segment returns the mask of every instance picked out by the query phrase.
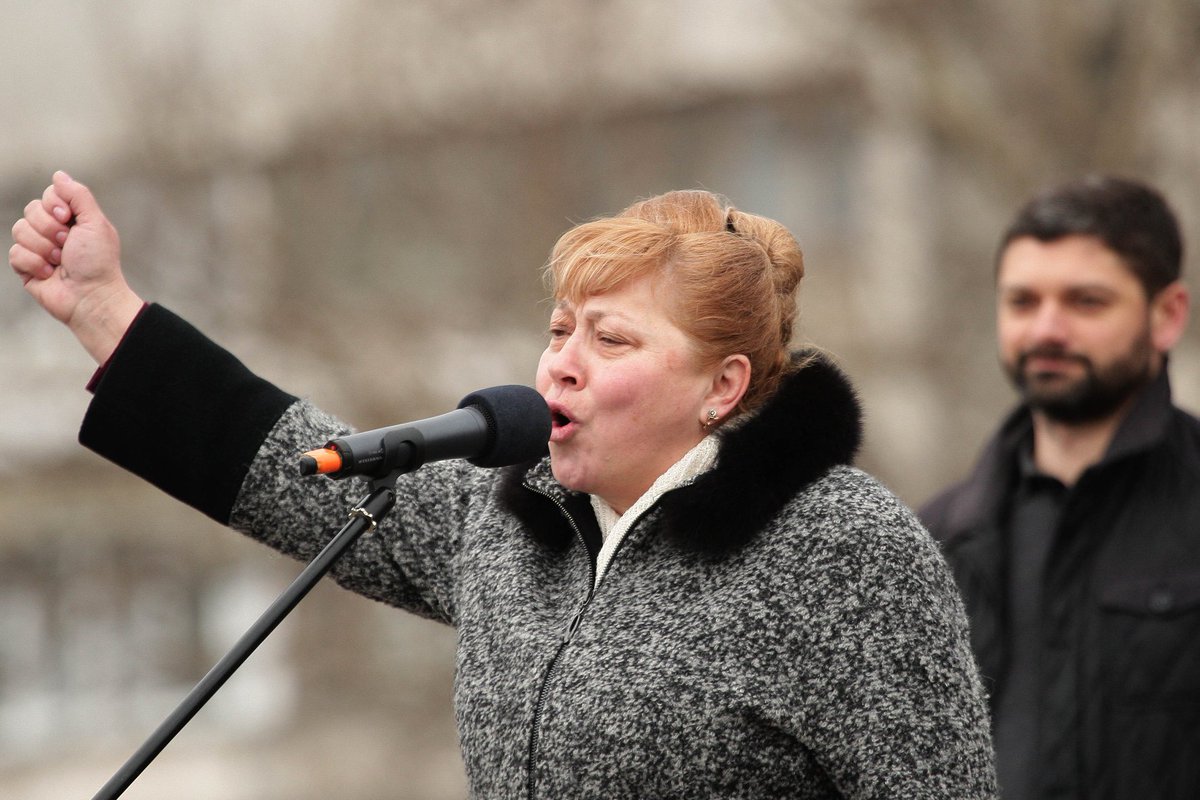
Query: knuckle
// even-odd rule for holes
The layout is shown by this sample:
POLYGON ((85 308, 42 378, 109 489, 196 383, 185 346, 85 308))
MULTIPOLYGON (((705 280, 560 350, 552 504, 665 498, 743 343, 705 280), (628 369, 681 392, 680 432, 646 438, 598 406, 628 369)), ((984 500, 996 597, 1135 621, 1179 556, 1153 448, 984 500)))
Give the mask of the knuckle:
POLYGON ((26 260, 25 256, 25 252, 20 245, 13 245, 9 250, 9 263, 12 269, 19 274, 25 272, 23 265, 26 260))

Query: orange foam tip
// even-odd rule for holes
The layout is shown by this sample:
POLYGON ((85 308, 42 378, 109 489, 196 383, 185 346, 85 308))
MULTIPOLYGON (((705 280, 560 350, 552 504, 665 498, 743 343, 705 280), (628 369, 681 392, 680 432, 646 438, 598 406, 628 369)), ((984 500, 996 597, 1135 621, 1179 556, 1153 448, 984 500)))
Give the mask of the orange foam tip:
POLYGON ((342 468, 342 458, 340 454, 332 449, 323 448, 305 452, 303 455, 312 459, 316 464, 315 474, 326 474, 336 472, 342 468))

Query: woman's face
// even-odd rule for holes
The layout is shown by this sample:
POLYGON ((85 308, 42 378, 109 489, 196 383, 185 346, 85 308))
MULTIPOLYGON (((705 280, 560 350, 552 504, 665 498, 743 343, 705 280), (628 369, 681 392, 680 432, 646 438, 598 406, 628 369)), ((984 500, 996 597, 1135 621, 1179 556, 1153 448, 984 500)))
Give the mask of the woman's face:
POLYGON ((713 382, 712 370, 701 370, 687 335, 667 317, 664 290, 650 277, 630 281, 609 293, 587 297, 578 306, 561 301, 551 315, 549 343, 538 364, 537 387, 550 406, 554 423, 549 446, 555 478, 567 488, 598 495, 622 514, 655 480, 703 437, 702 421, 713 382))

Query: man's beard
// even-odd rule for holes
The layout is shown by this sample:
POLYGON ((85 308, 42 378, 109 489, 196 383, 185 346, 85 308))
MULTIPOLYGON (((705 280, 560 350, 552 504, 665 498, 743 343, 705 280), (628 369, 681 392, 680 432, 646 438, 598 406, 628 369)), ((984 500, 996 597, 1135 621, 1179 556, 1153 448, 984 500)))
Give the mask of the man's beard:
POLYGON ((1098 421, 1111 415, 1151 380, 1153 352, 1148 332, 1136 338, 1128 353, 1099 370, 1090 358, 1056 346, 1044 346, 1021 353, 1014 364, 1009 362, 1004 365, 1009 378, 1031 408, 1058 422, 1076 424, 1098 421), (1028 360, 1036 357, 1053 357, 1075 362, 1084 368, 1084 376, 1070 381, 1057 376, 1053 382, 1044 382, 1027 374, 1026 367, 1028 360))

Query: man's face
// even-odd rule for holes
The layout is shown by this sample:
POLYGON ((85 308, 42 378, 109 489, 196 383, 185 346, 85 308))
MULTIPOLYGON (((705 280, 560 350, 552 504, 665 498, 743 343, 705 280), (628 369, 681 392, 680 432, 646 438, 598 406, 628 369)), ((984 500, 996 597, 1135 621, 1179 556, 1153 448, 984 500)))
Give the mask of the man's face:
POLYGON ((1029 236, 1013 240, 1002 254, 998 271, 998 337, 1001 361, 1011 380, 1034 410, 1063 423, 1081 423, 1103 419, 1120 410, 1128 399, 1157 374, 1162 358, 1153 345, 1150 304, 1139 281, 1115 253, 1093 236, 1072 235, 1046 243, 1029 236))

